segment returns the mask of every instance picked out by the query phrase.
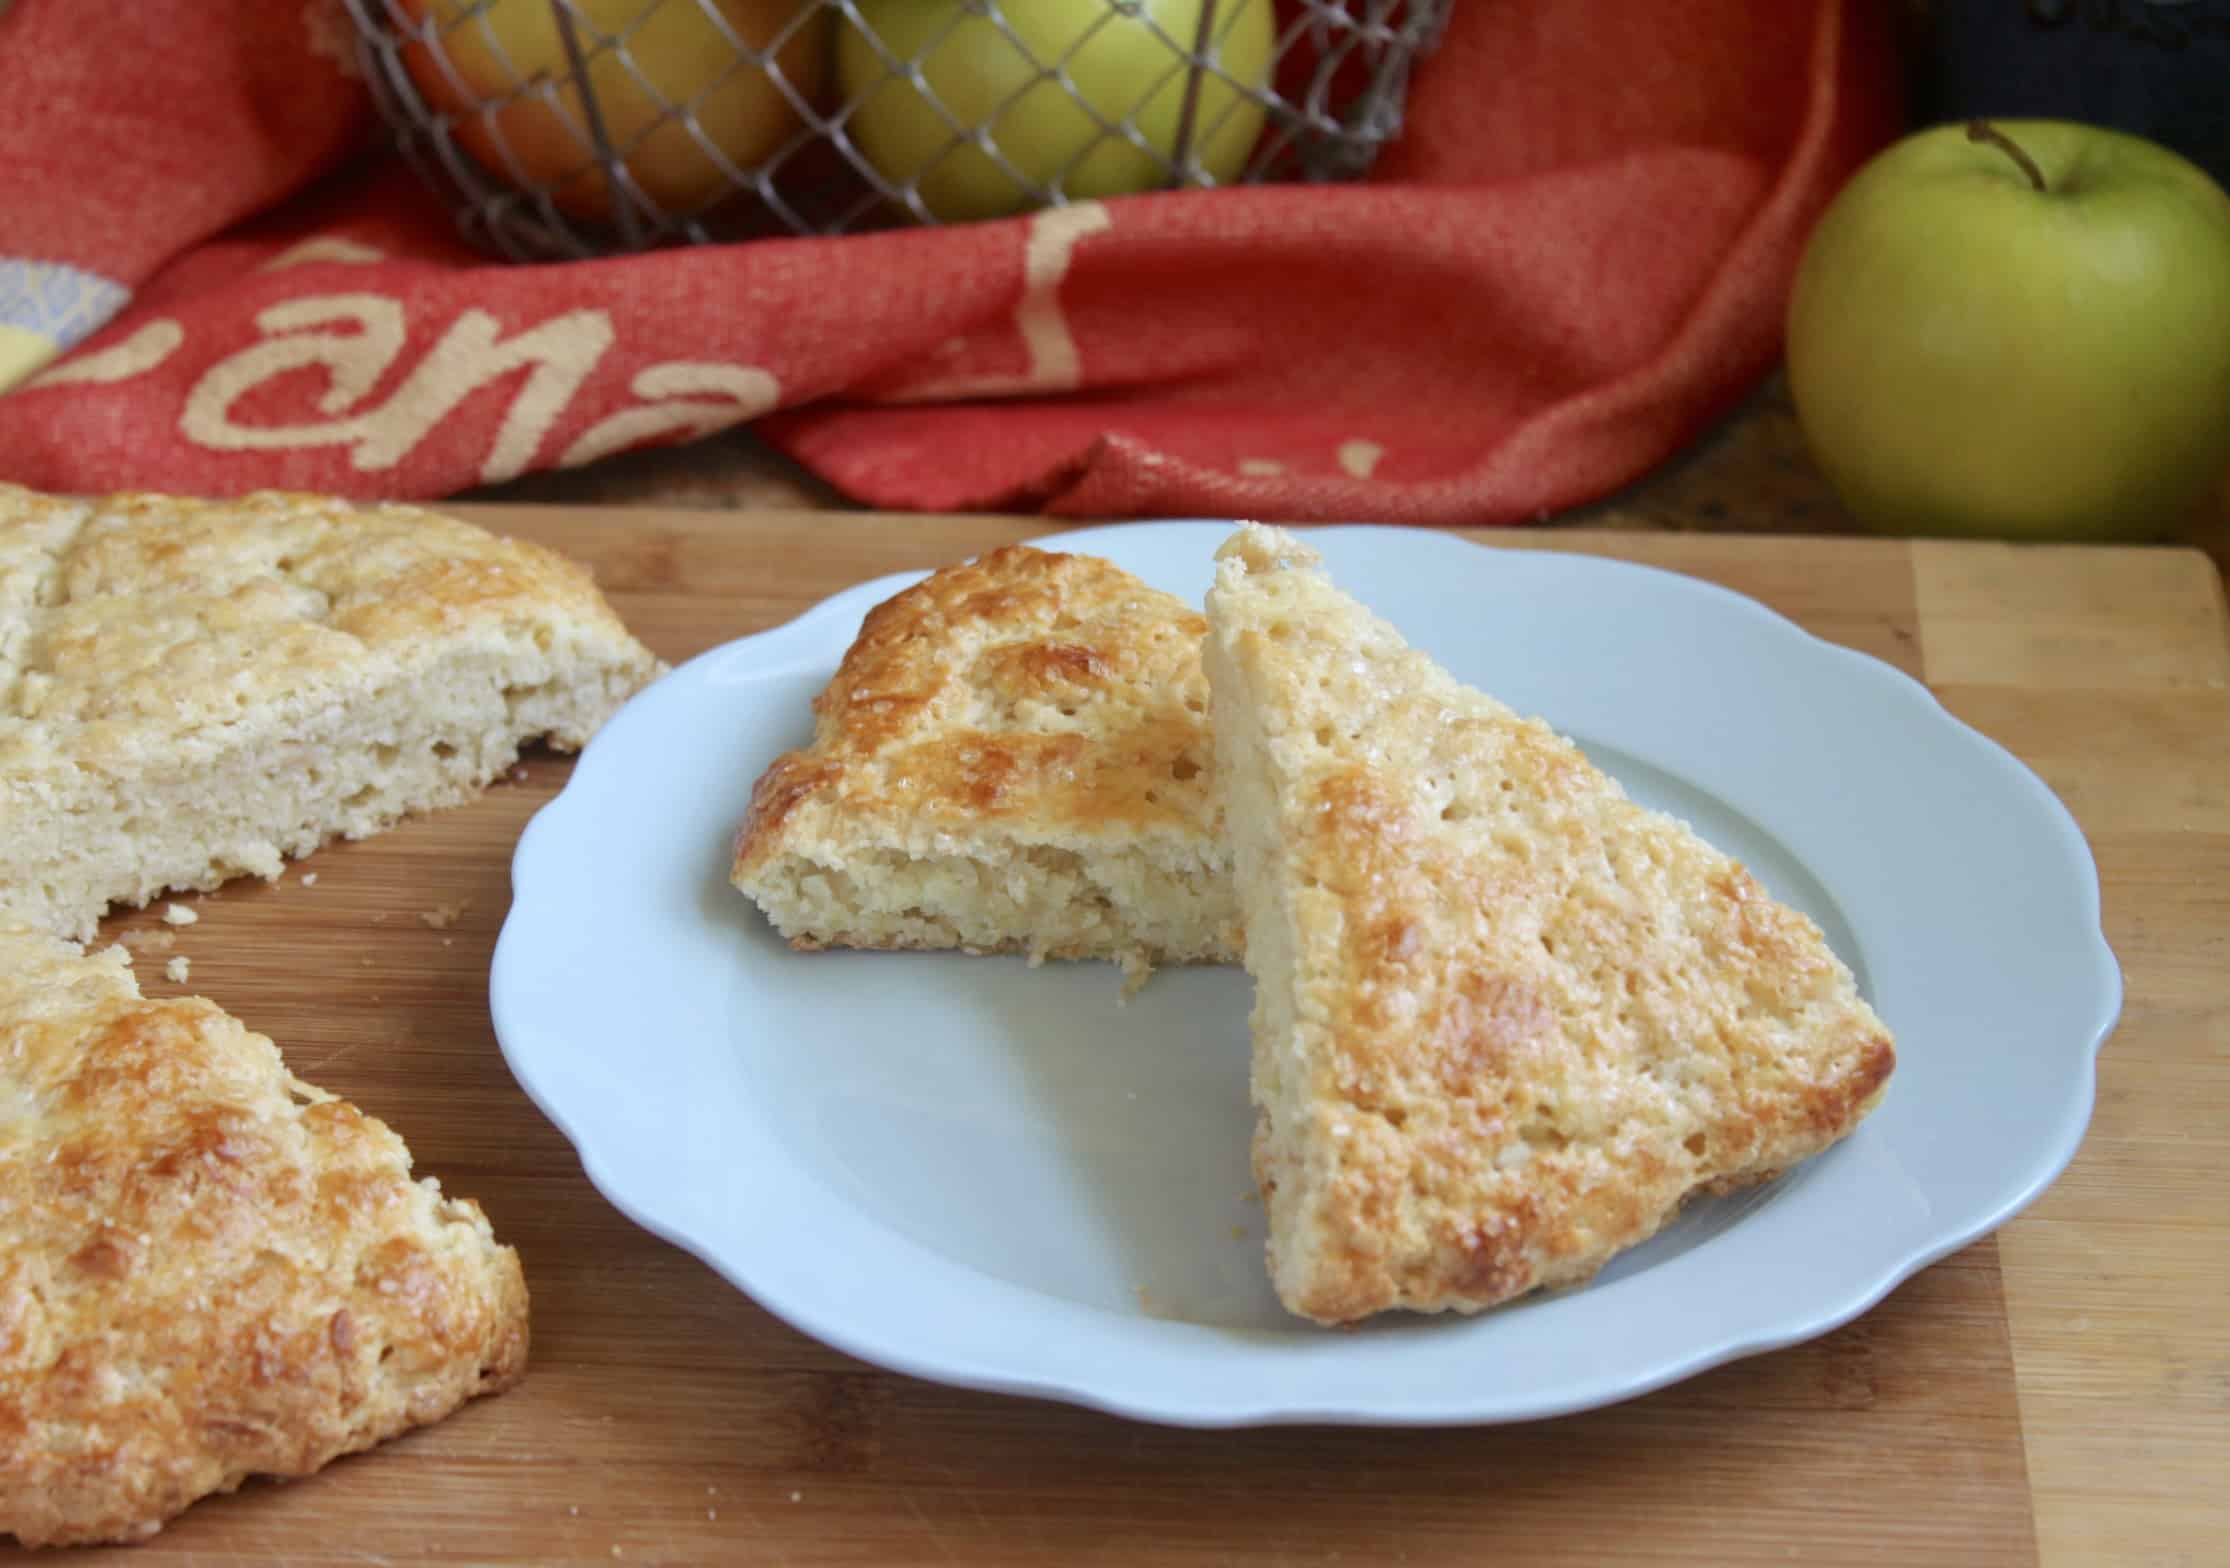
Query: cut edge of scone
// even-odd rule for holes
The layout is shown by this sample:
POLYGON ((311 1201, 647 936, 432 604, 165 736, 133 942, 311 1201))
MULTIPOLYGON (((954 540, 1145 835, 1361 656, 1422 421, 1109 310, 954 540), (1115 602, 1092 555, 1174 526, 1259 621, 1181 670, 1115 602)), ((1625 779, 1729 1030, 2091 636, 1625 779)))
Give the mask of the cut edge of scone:
MULTIPOLYGON (((357 508, 323 497, 263 494, 227 503, 134 494, 85 505, 77 524, 43 544, 23 619, 32 632, 0 670, 0 910, 82 941, 111 906, 141 906, 166 891, 211 890, 240 875, 270 878, 329 839, 370 837, 411 815, 467 802, 514 764, 529 741, 575 750, 664 666, 617 619, 585 569, 549 550, 411 507, 357 508), (176 676, 179 656, 133 647, 169 619, 244 657, 230 668, 218 657, 200 696, 231 686, 238 706, 198 722, 176 722, 100 690, 102 648, 114 649, 116 687, 176 676), (215 567, 211 586, 156 580, 133 606, 128 564, 102 577, 87 561, 96 552, 126 557, 138 539, 158 572, 195 551, 267 551, 278 559, 215 567), (307 538, 302 553, 326 565, 322 578, 266 541, 292 527, 307 538), (91 579, 83 600, 68 597, 73 571, 91 579)), ((30 513, 46 499, 8 491, 0 529, 30 513)))
POLYGON ((387 1125, 290 1074, 272 1042, 207 1000, 143 998, 120 946, 93 952, 15 921, 0 923, 0 1282, 0 1534, 36 1546, 143 1540, 202 1497, 232 1491, 253 1476, 300 1477, 511 1386, 525 1373, 529 1346, 527 1289, 515 1250, 498 1242, 477 1202, 444 1195, 433 1178, 412 1178, 410 1151, 387 1125))
POLYGON ((1219 772, 1233 834, 1251 977, 1256 1176, 1266 1198, 1272 1283, 1290 1311, 1332 1325, 1391 1309, 1479 1311, 1543 1287, 1582 1283, 1614 1254, 1651 1236, 1692 1197, 1768 1179, 1844 1137, 1879 1101, 1895 1063, 1893 1042, 1815 927, 1677 821, 1634 805, 1568 742, 1450 677, 1330 583, 1314 550, 1280 530, 1246 527, 1219 550, 1207 649, 1219 772))
POLYGON ((1235 962, 1238 944, 1228 859, 1215 810, 1198 613, 1101 559, 1012 546, 937 572, 875 608, 816 702, 812 744, 779 757, 756 781, 735 848, 731 877, 794 948, 939 949, 1118 962, 1135 981, 1156 963, 1235 962))

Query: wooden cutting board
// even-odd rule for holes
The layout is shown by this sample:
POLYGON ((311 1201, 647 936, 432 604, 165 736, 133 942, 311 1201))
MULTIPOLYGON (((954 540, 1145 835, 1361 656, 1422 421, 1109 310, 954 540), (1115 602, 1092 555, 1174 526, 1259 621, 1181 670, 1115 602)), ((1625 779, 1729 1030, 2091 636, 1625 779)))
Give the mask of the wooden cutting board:
MULTIPOLYGON (((1506 1429, 1179 1431, 890 1376, 817 1345, 613 1212, 505 1071, 487 1015, 485 968, 508 901, 507 862, 520 827, 565 782, 568 761, 539 754, 480 802, 190 902, 201 922, 173 932, 152 911, 114 920, 150 993, 203 992, 278 1039, 296 1071, 392 1121, 451 1190, 477 1196, 524 1257, 534 1300, 535 1366, 519 1389, 314 1478, 201 1504, 130 1561, 253 1562, 1328 1564, 2216 1564, 2230 1557, 2230 887, 2230 653, 2218 576, 2197 553, 1621 534, 1493 532, 1494 545, 1618 554, 1720 581, 1927 680, 1952 708, 2027 759, 2081 818, 2101 860, 2108 931, 2128 975, 2126 1021, 2105 1055, 2098 1117, 2075 1167, 2028 1216, 1916 1278, 1845 1330, 1603 1412, 1506 1429), (192 961, 185 988, 162 978, 171 955, 192 961)), ((671 661, 779 621, 864 576, 947 561, 1043 530, 1029 520, 485 508, 477 519, 588 559, 632 626, 671 661)))

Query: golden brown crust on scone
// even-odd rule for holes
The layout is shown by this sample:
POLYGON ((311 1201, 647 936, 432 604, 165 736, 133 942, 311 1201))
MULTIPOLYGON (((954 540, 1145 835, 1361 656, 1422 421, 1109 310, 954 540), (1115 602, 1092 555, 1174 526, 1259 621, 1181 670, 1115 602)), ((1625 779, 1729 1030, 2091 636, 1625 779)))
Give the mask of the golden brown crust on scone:
POLYGON ((235 1488, 250 1475, 296 1476, 448 1413, 472 1396, 505 1388, 523 1373, 528 1343, 526 1291, 515 1253, 496 1243, 478 1206, 411 1179, 409 1151, 386 1125, 290 1076, 273 1045, 206 1000, 154 1001, 141 998, 119 948, 95 956, 19 924, 0 923, 0 1531, 30 1546, 141 1538, 203 1495, 235 1488))
POLYGON ((465 799, 536 737, 576 747, 658 666, 602 600, 586 570, 547 550, 411 507, 357 507, 326 497, 270 493, 223 501, 143 494, 64 502, 0 484, 0 910, 73 937, 87 937, 109 901, 141 902, 167 887, 209 887, 242 871, 268 875, 330 834, 369 834, 408 811, 465 799))
POLYGON ((813 742, 776 760, 757 781, 736 848, 732 875, 795 944, 1023 950, 1041 956, 1229 958, 1235 946, 1211 781, 1199 614, 1101 560, 1014 546, 939 572, 872 609, 830 684, 816 697, 813 742))
POLYGON ((1213 820, 1206 770, 1206 685, 1198 664, 1203 618, 1103 561, 1012 545, 934 575, 871 609, 832 681, 815 697, 816 733, 808 749, 782 757, 760 783, 738 849, 739 867, 761 860, 794 811, 842 811, 855 818, 918 818, 963 827, 990 815, 1067 829, 1164 824, 1199 833, 1213 820))
POLYGON ((1256 1011, 1257 1174, 1269 1196, 1273 1279, 1292 1310, 1331 1323, 1394 1308, 1478 1310, 1538 1287, 1578 1281, 1661 1226, 1691 1194, 1763 1179, 1841 1138, 1878 1099, 1895 1061, 1890 1039, 1814 926, 1678 822, 1634 805, 1569 742, 1454 680, 1330 585, 1305 546, 1275 530, 1248 530, 1225 545, 1209 606, 1219 765, 1235 831, 1256 1011))

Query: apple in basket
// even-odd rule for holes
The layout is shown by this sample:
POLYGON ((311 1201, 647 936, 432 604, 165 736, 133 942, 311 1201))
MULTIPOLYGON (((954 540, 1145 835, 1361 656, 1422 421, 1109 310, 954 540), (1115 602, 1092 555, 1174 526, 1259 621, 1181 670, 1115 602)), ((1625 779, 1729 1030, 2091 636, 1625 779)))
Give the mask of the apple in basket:
POLYGON ((590 111, 592 105, 606 139, 644 195, 666 214, 690 214, 732 193, 733 180, 704 142, 745 173, 777 151, 802 125, 800 110, 822 87, 827 67, 829 13, 815 0, 397 0, 417 26, 401 57, 430 108, 452 116, 457 140, 489 173, 528 189, 546 189, 564 212, 593 222, 612 216, 612 191, 598 152, 590 111), (738 51, 737 44, 766 55, 773 70, 738 51), (559 10, 571 14, 571 48, 559 10))
POLYGON ((1042 191, 1077 198, 1124 194, 1163 186, 1189 120, 1189 157, 1197 182, 1230 183, 1244 168, 1265 122, 1263 99, 1275 50, 1274 0, 1148 0, 864 0, 857 0, 858 24, 848 19, 838 28, 838 73, 845 102, 852 107, 846 134, 879 176, 893 187, 914 190, 931 216, 948 221, 1004 216, 1043 203, 1042 191), (1203 70, 1190 68, 1205 8, 1209 16, 1203 70))
POLYGON ((1788 373, 1800 421, 1820 466, 1855 515, 1887 532, 2019 537, 2144 537, 2174 530, 2230 472, 2230 199, 2196 166, 2145 139, 2066 121, 1975 122, 1925 129, 1880 154, 1851 180, 1813 231, 1798 273, 1788 320, 1788 373))

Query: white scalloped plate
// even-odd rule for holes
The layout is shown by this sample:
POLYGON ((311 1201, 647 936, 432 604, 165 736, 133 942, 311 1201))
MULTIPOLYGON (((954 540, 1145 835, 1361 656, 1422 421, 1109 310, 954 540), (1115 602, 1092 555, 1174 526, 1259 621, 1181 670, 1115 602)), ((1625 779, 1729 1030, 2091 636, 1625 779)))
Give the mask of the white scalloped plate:
MULTIPOLYGON (((1815 1337, 1862 1312, 1913 1272, 1995 1228, 2036 1197, 2073 1156, 2092 1109, 2095 1055, 2119 1013, 2120 973, 2100 933, 2096 869, 2075 823, 2037 777, 1886 664, 1824 642, 1734 592, 1658 570, 1566 554, 1488 550, 1446 535, 1374 526, 1314 532, 1337 580, 1458 674, 1568 732, 1641 800, 1681 814, 1820 923, 1899 1038, 1899 1068, 1881 1109, 1845 1143, 1758 1194, 1700 1207, 1584 1287, 1474 1318, 1397 1318, 1334 1334, 1286 1317, 1268 1292, 1247 1165, 1247 980, 1236 969, 1165 972, 1125 1005, 1112 967, 923 955, 792 954, 725 880, 731 836, 757 772, 809 732, 808 706, 870 608, 912 578, 866 582, 778 629, 707 652, 642 693, 604 730, 522 838, 490 988, 495 1026, 517 1080, 575 1144, 594 1184, 635 1221, 697 1254, 774 1313, 843 1351, 909 1374, 1175 1423, 1477 1423, 1541 1417, 1621 1400, 1728 1360, 1815 1337)), ((1086 530, 1059 539, 1198 603, 1224 524, 1155 523, 1086 530)))

